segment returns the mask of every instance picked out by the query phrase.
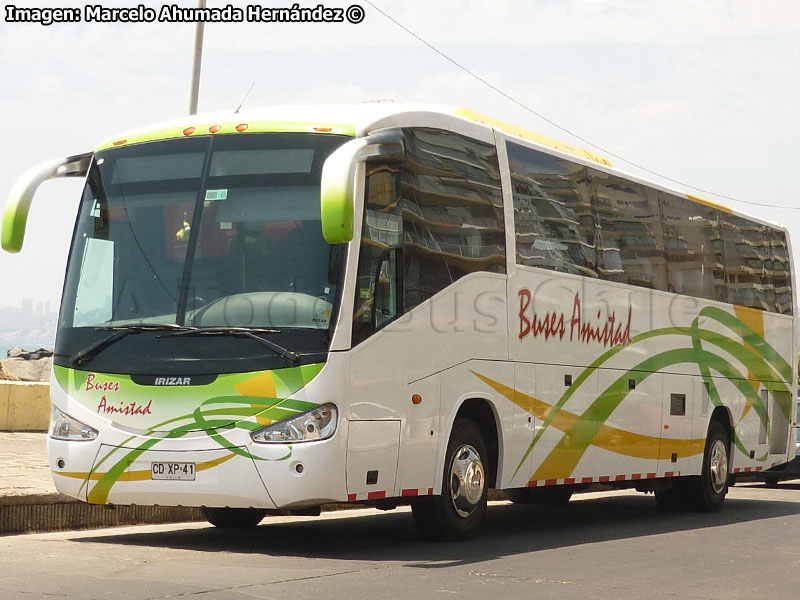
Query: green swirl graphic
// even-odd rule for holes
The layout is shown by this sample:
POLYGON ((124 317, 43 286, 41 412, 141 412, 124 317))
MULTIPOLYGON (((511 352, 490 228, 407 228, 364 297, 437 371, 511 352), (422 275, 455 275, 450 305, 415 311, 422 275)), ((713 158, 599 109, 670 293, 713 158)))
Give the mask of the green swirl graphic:
MULTIPOLYGON (((604 424, 629 393, 629 380, 634 379, 637 385, 650 375, 675 365, 695 364, 707 388, 711 402, 715 407, 723 404, 712 372, 734 384, 769 432, 769 417, 760 396, 751 385, 747 374, 741 372, 728 360, 704 347, 703 343, 717 348, 738 360, 767 390, 790 392, 791 386, 792 368, 774 348, 749 326, 731 314, 713 306, 702 309, 689 327, 671 327, 648 331, 633 337, 630 344, 615 346, 604 353, 588 366, 558 400, 527 448, 514 473, 516 475, 553 421, 569 400, 593 372, 625 349, 659 337, 682 336, 690 342, 690 347, 668 350, 654 355, 640 362, 617 379, 598 396, 564 435, 543 462, 568 459, 562 468, 570 473, 591 444, 596 434, 595 424, 604 424), (704 317, 717 322, 735 334, 736 339, 698 326, 699 320, 704 317)), ((791 414, 791 395, 787 394, 788 401, 775 396, 779 408, 788 421, 791 414)), ((749 453, 734 430, 734 442, 738 451, 749 457, 749 453)), ((766 454, 756 460, 766 460, 766 454)))

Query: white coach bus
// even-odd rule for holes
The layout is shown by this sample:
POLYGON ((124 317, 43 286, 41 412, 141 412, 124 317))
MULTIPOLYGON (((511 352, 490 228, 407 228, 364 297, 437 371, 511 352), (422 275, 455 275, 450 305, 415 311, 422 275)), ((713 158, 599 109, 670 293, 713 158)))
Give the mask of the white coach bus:
POLYGON ((50 465, 58 491, 91 503, 200 506, 212 524, 225 527, 253 526, 274 509, 314 513, 325 502, 411 504, 416 525, 430 538, 457 539, 474 534, 486 517, 488 488, 503 490, 515 502, 565 503, 574 492, 599 484, 653 492, 662 508, 718 509, 736 475, 758 473, 794 458, 796 430, 796 303, 789 238, 784 228, 619 172, 601 157, 462 109, 382 103, 353 106, 288 107, 191 117, 110 138, 91 152, 37 166, 17 181, 6 208, 1 240, 6 251, 20 251, 30 202, 40 182, 58 176, 86 177, 66 273, 53 368, 50 465))

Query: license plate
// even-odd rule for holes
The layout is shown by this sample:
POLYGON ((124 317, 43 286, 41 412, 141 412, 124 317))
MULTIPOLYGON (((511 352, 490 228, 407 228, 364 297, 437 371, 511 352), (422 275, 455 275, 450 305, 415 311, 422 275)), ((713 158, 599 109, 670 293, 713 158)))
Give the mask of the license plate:
POLYGON ((194 481, 196 476, 196 468, 195 463, 161 462, 153 462, 151 465, 151 480, 171 480, 194 481))

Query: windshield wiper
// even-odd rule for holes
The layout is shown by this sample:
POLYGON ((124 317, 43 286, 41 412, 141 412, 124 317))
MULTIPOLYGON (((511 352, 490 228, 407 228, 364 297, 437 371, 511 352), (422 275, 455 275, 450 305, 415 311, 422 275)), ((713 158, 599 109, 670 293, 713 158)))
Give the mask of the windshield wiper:
POLYGON ((133 333, 139 333, 143 331, 162 331, 167 330, 184 331, 190 329, 186 327, 174 324, 128 324, 124 325, 97 327, 96 331, 114 331, 115 333, 92 344, 76 353, 70 358, 70 362, 75 366, 80 366, 100 353, 108 347, 127 335, 133 333))
POLYGON ((254 334, 257 333, 282 333, 277 329, 238 327, 192 327, 178 332, 166 334, 158 337, 194 336, 209 335, 227 335, 239 337, 247 337, 261 344, 287 360, 293 365, 297 365, 300 361, 300 356, 294 352, 280 345, 254 334))

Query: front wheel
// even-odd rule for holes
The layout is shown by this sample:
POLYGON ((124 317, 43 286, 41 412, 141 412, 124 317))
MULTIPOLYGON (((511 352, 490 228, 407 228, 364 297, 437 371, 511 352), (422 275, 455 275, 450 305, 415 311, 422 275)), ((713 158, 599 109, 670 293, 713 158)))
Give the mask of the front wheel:
POLYGON ((453 427, 447 449, 441 495, 419 498, 412 503, 412 513, 418 529, 429 539, 441 541, 453 541, 468 538, 475 534, 484 523, 487 513, 486 459, 487 455, 483 438, 477 426, 471 420, 457 420, 453 427))
POLYGON ((245 508, 222 508, 202 507, 202 511, 207 520, 214 526, 222 528, 246 528, 255 527, 267 514, 267 509, 245 508))

